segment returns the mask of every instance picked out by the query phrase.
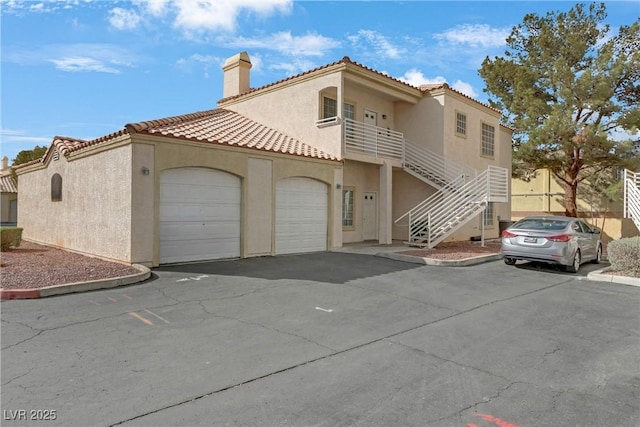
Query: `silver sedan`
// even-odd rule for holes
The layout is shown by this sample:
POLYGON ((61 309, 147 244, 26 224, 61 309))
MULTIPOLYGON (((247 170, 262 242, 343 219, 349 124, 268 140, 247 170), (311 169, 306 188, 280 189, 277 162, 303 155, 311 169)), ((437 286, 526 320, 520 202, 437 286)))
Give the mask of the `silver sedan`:
POLYGON ((588 261, 599 264, 602 254, 602 243, 600 239, 600 229, 592 227, 578 218, 558 216, 529 216, 518 221, 502 232, 502 242, 501 251, 504 261, 508 265, 514 265, 518 259, 562 265, 570 272, 577 272, 581 264, 588 261))

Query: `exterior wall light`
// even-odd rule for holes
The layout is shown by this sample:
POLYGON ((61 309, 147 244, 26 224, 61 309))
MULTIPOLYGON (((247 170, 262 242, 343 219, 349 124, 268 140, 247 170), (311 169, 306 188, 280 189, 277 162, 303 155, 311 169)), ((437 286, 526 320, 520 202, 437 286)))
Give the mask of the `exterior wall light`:
POLYGON ((141 170, 143 175, 149 175, 150 171, 148 167, 144 166, 143 166, 141 170))

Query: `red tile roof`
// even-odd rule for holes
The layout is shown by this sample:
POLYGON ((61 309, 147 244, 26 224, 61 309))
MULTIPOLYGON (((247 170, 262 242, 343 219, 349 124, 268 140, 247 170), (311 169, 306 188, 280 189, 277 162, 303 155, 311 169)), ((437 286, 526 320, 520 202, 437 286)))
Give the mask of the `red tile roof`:
POLYGON ((404 85, 414 89, 419 89, 414 86, 399 79, 392 77, 387 74, 378 71, 359 63, 351 60, 347 55, 340 60, 300 73, 268 84, 257 88, 252 88, 247 91, 240 94, 227 97, 217 101, 220 103, 239 98, 255 92, 260 91, 285 82, 295 80, 299 78, 336 65, 345 64, 352 64, 358 67, 404 85))
POLYGON ((392 81, 400 83, 409 87, 417 89, 424 93, 433 90, 445 88, 468 98, 477 103, 500 113, 502 112, 485 103, 479 101, 461 92, 450 87, 447 83, 425 84, 418 87, 418 88, 402 80, 395 78, 352 60, 347 55, 340 60, 318 67, 284 79, 273 82, 261 87, 256 88, 252 88, 247 91, 240 94, 221 99, 218 103, 222 103, 245 96, 252 93, 257 92, 288 81, 295 80, 299 78, 330 67, 341 64, 352 64, 360 68, 384 77, 392 81))
POLYGON ((435 84, 424 84, 419 87, 422 92, 429 92, 435 90, 442 89, 446 89, 461 95, 477 103, 497 112, 502 114, 502 111, 491 106, 485 103, 479 101, 466 94, 451 87, 446 83, 437 83, 435 84))
POLYGON ((17 193, 17 187, 15 181, 11 175, 10 174, 6 174, 1 176, 0 177, 0 192, 5 193, 17 193))
POLYGON ((328 160, 340 160, 333 155, 327 153, 269 127, 263 125, 233 111, 222 109, 216 109, 178 116, 126 125, 126 130, 130 133, 144 133, 152 135, 158 135, 198 142, 226 145, 281 153, 328 160))
POLYGON ((56 148, 60 154, 65 156, 71 153, 93 146, 110 142, 123 135, 132 134, 147 134, 205 143, 225 145, 268 151, 313 158, 338 161, 338 158, 278 131, 253 121, 244 116, 229 110, 221 109, 210 110, 137 123, 127 124, 124 129, 92 140, 85 140, 67 137, 56 136, 49 148, 42 158, 15 167, 20 168, 46 161, 48 155, 56 148))

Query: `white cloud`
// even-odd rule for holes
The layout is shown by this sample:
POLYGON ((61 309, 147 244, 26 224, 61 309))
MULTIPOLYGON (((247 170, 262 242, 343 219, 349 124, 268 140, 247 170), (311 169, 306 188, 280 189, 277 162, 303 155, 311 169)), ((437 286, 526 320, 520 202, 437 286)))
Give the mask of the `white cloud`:
POLYGON ((284 71, 287 76, 295 75, 308 70, 316 68, 315 64, 309 61, 296 59, 296 60, 284 62, 275 63, 269 66, 270 70, 284 71))
POLYGON ((479 95, 473 88, 471 84, 461 81, 462 80, 457 80, 454 84, 453 82, 452 88, 472 98, 477 99, 479 95))
POLYGON ((394 59, 398 58, 407 51, 404 48, 396 46, 386 37, 377 32, 370 30, 363 30, 358 31, 357 35, 348 36, 347 38, 352 44, 354 48, 357 48, 364 44, 372 46, 376 54, 382 57, 394 59))
POLYGON ((70 72, 85 72, 89 71, 96 72, 115 73, 113 74, 121 73, 118 69, 107 65, 103 62, 90 57, 63 57, 65 58, 53 59, 48 60, 51 62, 60 70, 70 72))
POLYGON ((434 35, 434 38, 455 45, 465 44, 474 47, 481 47, 485 48, 492 47, 499 47, 506 44, 505 40, 509 35, 511 30, 507 28, 493 28, 486 24, 464 24, 434 35))
POLYGON ((400 80, 417 87, 424 84, 437 84, 446 83, 446 79, 442 76, 438 76, 434 78, 428 78, 420 71, 416 69, 410 69, 401 77, 397 78, 400 80))
POLYGON ((135 11, 123 9, 118 7, 113 9, 109 11, 109 18, 108 20, 111 26, 119 30, 131 30, 136 28, 142 19, 135 11))
POLYGON ((211 66, 216 66, 219 68, 221 68, 224 61, 221 58, 211 55, 194 54, 187 58, 181 58, 176 61, 176 66, 186 72, 191 72, 192 68, 194 64, 199 64, 203 66, 204 77, 207 78, 209 77, 209 70, 211 66))
POLYGON ((20 130, 4 129, 0 129, 0 134, 3 138, 3 143, 13 143, 17 142, 21 143, 23 142, 46 143, 51 142, 52 138, 48 137, 41 137, 24 135, 27 133, 20 130))
POLYGON ((202 0, 198 1, 188 0, 173 0, 172 5, 176 11, 174 26, 185 31, 187 35, 204 31, 232 31, 236 28, 238 16, 243 12, 254 13, 260 16, 267 16, 275 12, 286 13, 291 9, 292 0, 202 0))
POLYGON ((142 9, 147 13, 155 17, 163 16, 168 10, 171 2, 168 0, 134 0, 133 3, 137 6, 142 9))
POLYGON ((292 56, 322 56, 328 51, 340 46, 340 42, 336 40, 317 34, 308 33, 302 36, 294 36, 289 32, 280 32, 268 36, 252 38, 240 37, 226 40, 222 38, 217 39, 218 42, 228 47, 247 49, 264 49, 273 50, 285 55, 292 56))
MULTIPOLYGON (((420 71, 416 69, 409 69, 403 76, 398 78, 400 80, 417 87, 427 84, 437 84, 448 83, 446 79, 442 76, 438 76, 434 78, 428 78, 420 71)), ((471 84, 458 80, 450 86, 454 89, 472 98, 477 99, 478 95, 471 84)))
POLYGON ((114 73, 120 73, 123 67, 133 67, 141 60, 140 56, 128 50, 118 46, 107 44, 88 44, 54 45, 44 45, 37 49, 27 51, 8 48, 3 52, 3 60, 9 62, 31 66, 46 63, 54 64, 59 70, 71 72, 86 71, 114 73))

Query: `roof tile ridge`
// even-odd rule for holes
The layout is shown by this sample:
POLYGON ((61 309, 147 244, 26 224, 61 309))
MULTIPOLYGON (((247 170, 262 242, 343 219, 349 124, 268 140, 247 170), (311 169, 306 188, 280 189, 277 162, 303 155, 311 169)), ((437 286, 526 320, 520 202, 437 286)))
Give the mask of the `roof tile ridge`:
POLYGON ((215 108, 217 109, 206 110, 180 115, 146 121, 132 123, 128 123, 124 126, 130 133, 147 132, 158 127, 183 123, 193 120, 214 116, 222 110, 215 108))

